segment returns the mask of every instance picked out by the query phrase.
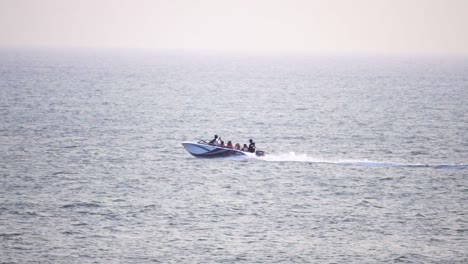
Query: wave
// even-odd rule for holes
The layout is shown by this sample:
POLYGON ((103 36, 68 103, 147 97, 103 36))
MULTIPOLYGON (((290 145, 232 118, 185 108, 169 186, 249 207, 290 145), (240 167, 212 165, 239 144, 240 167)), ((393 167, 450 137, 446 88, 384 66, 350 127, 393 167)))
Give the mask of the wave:
POLYGON ((61 206, 61 208, 77 208, 81 207, 90 208, 94 208, 101 207, 101 206, 95 203, 79 202, 76 203, 68 204, 61 206))
POLYGON ((330 160, 310 157, 306 154, 297 154, 293 152, 282 154, 270 154, 264 157, 256 158, 262 160, 270 162, 301 162, 323 164, 327 164, 349 166, 377 167, 392 167, 415 168, 422 168, 445 169, 464 170, 468 170, 468 164, 419 164, 401 163, 384 161, 358 160, 330 160))

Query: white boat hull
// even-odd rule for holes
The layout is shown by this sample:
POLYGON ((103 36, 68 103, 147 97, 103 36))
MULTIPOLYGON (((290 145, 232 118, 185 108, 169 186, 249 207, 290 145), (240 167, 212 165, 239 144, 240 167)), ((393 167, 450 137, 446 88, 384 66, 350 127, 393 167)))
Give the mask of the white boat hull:
MULTIPOLYGON (((246 152, 234 149, 215 146, 204 143, 186 142, 182 142, 183 147, 192 155, 196 157, 205 158, 218 158, 222 157, 241 156, 255 155, 254 153, 246 152)), ((263 151, 256 151, 258 152, 257 156, 262 156, 264 155, 263 151)))

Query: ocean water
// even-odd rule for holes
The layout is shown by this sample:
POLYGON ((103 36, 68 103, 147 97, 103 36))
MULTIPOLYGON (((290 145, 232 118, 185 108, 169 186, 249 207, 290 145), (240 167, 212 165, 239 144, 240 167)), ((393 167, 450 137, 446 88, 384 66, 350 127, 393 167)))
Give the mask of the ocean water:
POLYGON ((80 51, 28 51, 2 50, 0 57, 0 263, 468 263, 468 59, 450 56, 361 56, 340 55, 288 56, 80 51), (179 143, 186 140, 209 139, 215 134, 233 142, 246 143, 251 138, 269 155, 261 159, 198 159, 189 155, 179 143))

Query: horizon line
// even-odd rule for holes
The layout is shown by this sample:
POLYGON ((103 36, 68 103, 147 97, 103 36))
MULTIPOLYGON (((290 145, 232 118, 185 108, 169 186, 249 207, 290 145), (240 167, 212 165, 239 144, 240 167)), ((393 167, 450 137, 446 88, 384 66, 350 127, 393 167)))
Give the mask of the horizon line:
POLYGON ((468 53, 463 52, 445 51, 370 51, 358 50, 354 51, 350 50, 277 50, 269 49, 261 50, 257 49, 247 50, 199 48, 171 48, 127 47, 107 47, 73 46, 56 46, 34 45, 0 45, 0 51, 32 52, 36 51, 59 52, 73 51, 74 52, 93 52, 114 53, 118 52, 127 53, 164 54, 173 55, 199 55, 210 56, 221 55, 272 56, 358 56, 434 56, 436 57, 443 56, 468 58, 468 53))

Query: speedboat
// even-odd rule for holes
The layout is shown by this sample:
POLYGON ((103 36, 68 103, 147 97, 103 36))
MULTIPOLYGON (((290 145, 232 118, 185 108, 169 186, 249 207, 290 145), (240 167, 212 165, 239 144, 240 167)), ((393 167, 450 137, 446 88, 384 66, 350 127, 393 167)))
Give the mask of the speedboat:
POLYGON ((196 157, 203 158, 218 158, 222 157, 245 156, 255 156, 260 157, 265 156, 265 151, 258 150, 254 153, 246 152, 238 150, 231 148, 217 146, 208 144, 205 140, 201 140, 197 142, 182 142, 183 147, 192 155, 196 157))

